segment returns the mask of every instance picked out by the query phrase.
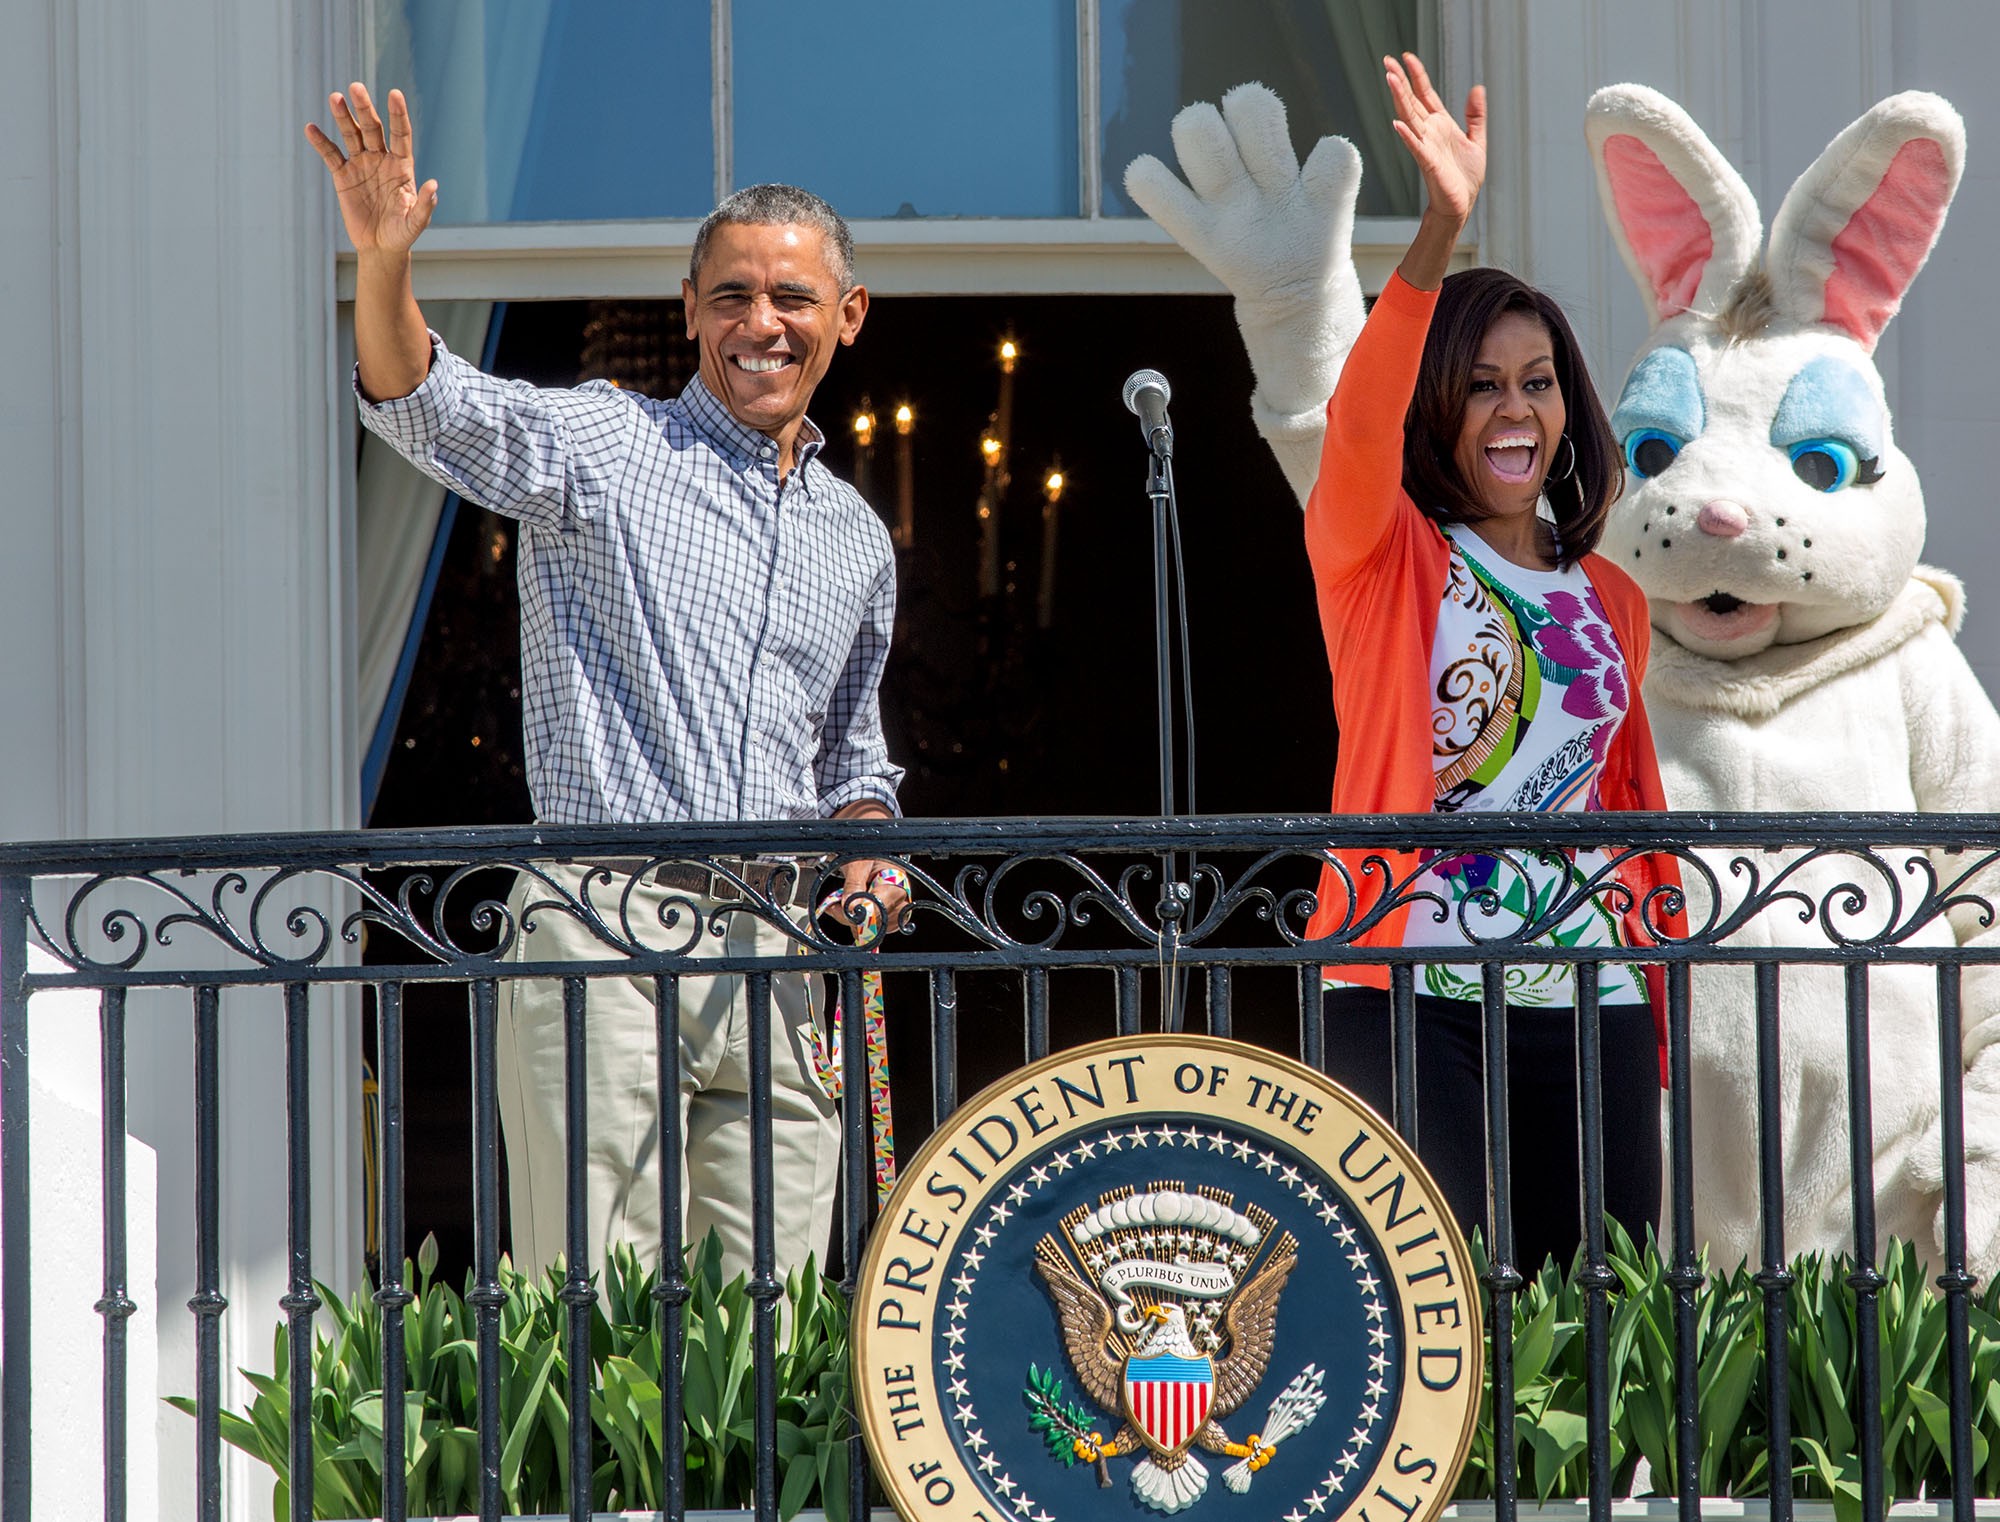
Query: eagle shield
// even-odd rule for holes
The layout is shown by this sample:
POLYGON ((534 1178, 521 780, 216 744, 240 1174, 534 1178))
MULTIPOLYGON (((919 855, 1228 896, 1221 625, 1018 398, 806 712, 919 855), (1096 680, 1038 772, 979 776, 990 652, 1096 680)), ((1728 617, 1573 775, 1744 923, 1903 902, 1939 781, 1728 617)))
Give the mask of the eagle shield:
POLYGON ((1201 1497, 1209 1476, 1194 1448, 1247 1461, 1227 1482, 1239 1491, 1276 1446, 1258 1435, 1237 1443, 1219 1425, 1255 1392, 1273 1349, 1278 1299, 1297 1260, 1297 1240, 1256 1204, 1239 1212, 1226 1190, 1159 1180, 1144 1190, 1125 1185, 1102 1193, 1096 1206, 1079 1206, 1062 1217, 1063 1239, 1048 1235, 1037 1245, 1036 1264, 1056 1306, 1070 1363, 1090 1396, 1124 1419, 1110 1442, 1079 1427, 1072 1435, 1074 1456, 1096 1463, 1120 1453, 1136 1457, 1132 1486, 1139 1501, 1161 1512, 1178 1512, 1201 1497))
POLYGON ((1188 1358, 1171 1355, 1129 1358, 1124 1371, 1123 1390, 1126 1415, 1148 1445, 1163 1454, 1174 1454, 1191 1442, 1208 1417, 1214 1393, 1214 1364, 1210 1357, 1188 1358))

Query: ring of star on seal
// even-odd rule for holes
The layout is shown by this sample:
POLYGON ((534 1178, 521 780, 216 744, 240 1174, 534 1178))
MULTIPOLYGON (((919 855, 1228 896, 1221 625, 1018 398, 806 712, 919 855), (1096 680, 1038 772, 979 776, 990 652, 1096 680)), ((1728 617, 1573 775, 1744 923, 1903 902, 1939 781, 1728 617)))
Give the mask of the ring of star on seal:
POLYGON ((858 1277, 852 1330, 858 1414, 874 1463, 897 1510, 912 1522, 1063 1522, 1184 1511, 1247 1522, 1428 1522, 1447 1502, 1470 1445, 1482 1381, 1483 1337, 1471 1256, 1433 1180, 1380 1116, 1322 1075, 1276 1054, 1214 1037, 1155 1035, 1096 1043, 1047 1058, 1003 1079, 960 1108, 921 1149, 883 1210, 858 1277))

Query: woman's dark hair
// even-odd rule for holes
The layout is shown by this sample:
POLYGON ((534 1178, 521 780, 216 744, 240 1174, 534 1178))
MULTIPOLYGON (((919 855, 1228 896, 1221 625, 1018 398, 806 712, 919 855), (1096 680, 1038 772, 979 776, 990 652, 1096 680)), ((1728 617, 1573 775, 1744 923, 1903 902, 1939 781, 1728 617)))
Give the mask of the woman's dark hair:
MULTIPOLYGON (((1574 467, 1562 479, 1548 478, 1543 489, 1555 514, 1562 566, 1570 566, 1597 546, 1610 506, 1623 488, 1623 461, 1570 325, 1555 300, 1502 270, 1476 267, 1447 277, 1442 284, 1423 350, 1415 391, 1405 420, 1403 484, 1416 505, 1435 521, 1475 523, 1489 515, 1456 465, 1456 446, 1471 393, 1474 363, 1488 331, 1506 314, 1519 312, 1539 320, 1551 335, 1553 365, 1567 415, 1567 435, 1574 450, 1574 467)), ((1564 451, 1559 441, 1553 448, 1557 465, 1564 451)))

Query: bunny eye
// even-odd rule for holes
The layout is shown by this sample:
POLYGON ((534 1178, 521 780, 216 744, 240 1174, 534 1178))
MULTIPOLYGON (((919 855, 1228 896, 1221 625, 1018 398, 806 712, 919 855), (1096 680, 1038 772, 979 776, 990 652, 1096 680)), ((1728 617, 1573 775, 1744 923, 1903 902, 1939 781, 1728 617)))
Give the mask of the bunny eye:
POLYGON ((1659 475, 1671 465, 1682 447, 1684 441, 1660 429, 1645 428, 1632 431, 1625 439, 1625 454, 1628 465, 1640 477, 1647 478, 1659 475))
POLYGON ((1864 464, 1851 446, 1837 439, 1817 438, 1803 441, 1792 446, 1789 453, 1794 473, 1809 486, 1821 492, 1833 492, 1854 483, 1864 464))

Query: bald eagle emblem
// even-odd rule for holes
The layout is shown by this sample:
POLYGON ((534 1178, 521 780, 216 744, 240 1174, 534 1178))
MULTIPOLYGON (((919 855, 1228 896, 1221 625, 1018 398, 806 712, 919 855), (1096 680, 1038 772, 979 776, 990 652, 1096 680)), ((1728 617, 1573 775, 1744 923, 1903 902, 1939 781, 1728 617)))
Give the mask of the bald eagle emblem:
POLYGON ((1036 1266, 1056 1309, 1068 1362, 1088 1399, 1121 1420, 1109 1442, 1093 1426, 1090 1412, 1062 1401, 1052 1382, 1032 1369, 1026 1398, 1053 1454, 1098 1465, 1101 1484, 1110 1484, 1107 1458, 1136 1455, 1130 1482, 1139 1501, 1169 1514, 1195 1503, 1207 1488, 1208 1470, 1193 1449, 1238 1459, 1223 1476, 1232 1491, 1247 1491, 1252 1476, 1270 1462, 1280 1440, 1311 1422, 1323 1401, 1321 1372, 1309 1365, 1273 1403, 1263 1430, 1238 1443, 1221 1426, 1261 1385, 1274 1347, 1278 1301, 1297 1262, 1297 1240, 1288 1232, 1274 1232, 1275 1218, 1254 1204, 1239 1212, 1229 1191, 1167 1182, 1115 1189, 1061 1217, 1062 1236, 1050 1232, 1036 1245, 1036 1266))

